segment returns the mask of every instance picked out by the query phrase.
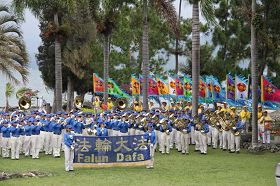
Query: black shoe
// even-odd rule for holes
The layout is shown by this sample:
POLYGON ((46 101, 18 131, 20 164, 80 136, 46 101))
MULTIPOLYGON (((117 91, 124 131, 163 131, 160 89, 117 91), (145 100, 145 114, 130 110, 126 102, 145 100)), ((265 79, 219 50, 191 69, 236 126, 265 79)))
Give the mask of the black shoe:
POLYGON ((237 154, 241 153, 239 152, 241 151, 236 151, 237 154))
POLYGON ((223 151, 227 151, 227 149, 223 149, 223 151))

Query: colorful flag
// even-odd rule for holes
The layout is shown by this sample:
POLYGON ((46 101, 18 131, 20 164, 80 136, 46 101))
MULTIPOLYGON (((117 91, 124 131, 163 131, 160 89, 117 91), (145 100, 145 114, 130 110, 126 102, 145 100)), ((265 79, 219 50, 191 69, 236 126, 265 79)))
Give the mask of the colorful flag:
POLYGON ((98 75, 94 73, 93 76, 93 92, 96 93, 104 93, 104 83, 103 79, 98 76, 98 75))
POLYGON ((223 90, 221 85, 218 80, 214 77, 212 77, 213 89, 213 98, 218 101, 223 101, 225 98, 225 94, 224 90, 223 90))
POLYGON ((235 100, 235 83, 233 78, 229 73, 226 77, 226 98, 230 100, 235 100))
POLYGON ((176 95, 179 96, 183 96, 184 94, 183 83, 181 79, 180 79, 178 75, 175 80, 176 84, 176 95))
POLYGON ((132 96, 140 95, 140 80, 136 77, 137 76, 131 75, 131 88, 132 96))
POLYGON ((162 78, 158 77, 156 78, 158 90, 159 95, 168 95, 169 93, 169 89, 168 85, 162 78))
POLYGON ((235 78, 235 99, 238 100, 243 100, 248 99, 248 80, 243 77, 236 75, 235 78))
POLYGON ((213 99, 213 89, 212 76, 206 76, 207 91, 206 92, 206 98, 211 99, 213 99))
POLYGON ((176 82, 172 77, 168 76, 169 91, 169 94, 173 96, 176 96, 176 82))
POLYGON ((184 74, 183 76, 184 90, 184 95, 188 98, 190 98, 192 95, 192 80, 190 76, 184 74))
POLYGON ((280 89, 279 89, 271 83, 266 78, 262 76, 261 79, 261 92, 262 92, 261 96, 261 100, 262 102, 267 101, 280 102, 280 89))
POLYGON ((206 96, 207 85, 206 85, 205 81, 201 78, 200 77, 199 86, 199 95, 201 98, 205 98, 206 96))
POLYGON ((110 78, 108 80, 108 92, 109 94, 114 96, 119 97, 129 98, 130 96, 122 90, 120 88, 115 82, 115 81, 110 78))
POLYGON ((149 75, 148 78, 148 95, 150 96, 154 96, 159 94, 158 91, 157 83, 153 76, 151 75, 149 75))

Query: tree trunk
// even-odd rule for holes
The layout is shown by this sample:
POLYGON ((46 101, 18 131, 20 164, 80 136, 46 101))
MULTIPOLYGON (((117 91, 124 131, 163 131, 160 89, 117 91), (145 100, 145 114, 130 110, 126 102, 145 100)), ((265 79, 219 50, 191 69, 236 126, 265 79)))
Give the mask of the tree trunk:
MULTIPOLYGON (((56 92, 55 97, 55 111, 62 111, 62 61, 61 46, 60 35, 58 34, 56 34, 55 39, 55 88, 56 92)), ((57 28, 59 27, 58 15, 57 12, 54 16, 54 22, 57 28)))
POLYGON ((258 119, 257 115, 258 101, 258 78, 257 61, 257 57, 256 38, 256 30, 254 24, 253 26, 253 21, 256 11, 256 0, 252 0, 252 11, 251 30, 251 66, 252 86, 252 147, 256 147, 258 143, 258 136, 257 138, 258 132, 258 125, 257 121, 258 119))
MULTIPOLYGON (((180 36, 178 35, 176 35, 176 41, 175 45, 176 43, 175 54, 175 73, 178 74, 179 70, 179 50, 178 52, 179 48, 178 44, 179 46, 179 42, 180 36)), ((179 5, 179 12, 178 21, 178 25, 180 28, 181 13, 182 0, 180 0, 179 5)))
POLYGON ((143 94, 143 109, 144 111, 148 111, 148 82, 149 64, 149 50, 148 25, 148 4, 147 0, 143 0, 143 27, 142 46, 142 66, 143 82, 143 86, 142 84, 143 90, 142 88, 143 94))
POLYGON ((200 34, 199 15, 199 8, 198 1, 196 0, 193 2, 192 19, 192 83, 193 81, 192 88, 192 116, 197 115, 198 111, 199 88, 200 65, 200 34))
POLYGON ((104 75, 103 73, 104 81, 104 95, 103 100, 105 104, 107 104, 108 96, 108 87, 109 71, 109 52, 110 54, 109 43, 110 41, 109 40, 110 36, 108 35, 104 35, 104 43, 103 48, 104 46, 103 50, 104 56, 104 75))
POLYGON ((51 111, 53 114, 56 110, 56 91, 54 88, 54 92, 53 103, 51 111))
POLYGON ((6 102, 4 111, 7 112, 8 112, 9 105, 8 98, 6 95, 6 102))
POLYGON ((73 98, 74 94, 72 93, 74 93, 72 80, 71 81, 71 77, 68 76, 67 79, 67 110, 68 112, 71 111, 72 107, 73 109, 73 98))

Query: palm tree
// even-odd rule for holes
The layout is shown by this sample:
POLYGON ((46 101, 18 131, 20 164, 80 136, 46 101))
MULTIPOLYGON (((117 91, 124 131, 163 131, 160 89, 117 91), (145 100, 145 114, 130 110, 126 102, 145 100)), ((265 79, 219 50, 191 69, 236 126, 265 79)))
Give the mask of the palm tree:
POLYGON ((148 85, 149 63, 149 37, 148 33, 149 29, 148 18, 148 9, 149 5, 153 8, 155 8, 160 15, 166 20, 168 24, 175 34, 177 37, 179 34, 179 28, 178 30, 176 11, 171 1, 165 0, 154 0, 149 2, 150 4, 149 3, 148 5, 148 0, 143 0, 143 26, 142 47, 142 65, 143 83, 142 88, 143 86, 143 110, 146 111, 148 110, 148 85))
POLYGON ((6 6, 0 5, 0 71, 5 75, 13 82, 17 84, 20 82, 15 76, 14 71, 18 72, 21 76, 23 82, 27 82, 28 70, 28 59, 24 43, 22 39, 22 35, 17 24, 18 22, 17 18, 11 14, 9 10, 6 6))
POLYGON ((198 109, 199 87, 200 67, 200 31, 199 12, 199 7, 201 10, 202 14, 209 23, 213 23, 214 24, 216 23, 214 15, 214 9, 212 0, 187 0, 188 2, 192 4, 192 82, 192 113, 193 115, 197 115, 198 109))
POLYGON ((104 83, 104 94, 103 101, 104 99, 104 104, 107 104, 108 94, 108 89, 109 69, 109 64, 110 46, 110 42, 112 33, 114 29, 117 25, 117 19, 120 13, 121 8, 127 5, 128 4, 134 2, 131 0, 122 0, 118 1, 106 0, 89 0, 89 2, 94 20, 96 22, 97 26, 97 31, 102 35, 103 43, 103 61, 104 69, 103 73, 104 83))
POLYGON ((17 12, 22 14, 25 8, 29 8, 33 13, 35 16, 40 17, 45 9, 51 9, 53 13, 53 23, 51 23, 54 28, 55 42, 54 47, 55 45, 55 99, 55 103, 54 107, 55 107, 57 112, 62 110, 62 64, 61 39, 60 20, 59 16, 63 11, 68 10, 73 10, 76 5, 76 0, 50 0, 46 1, 38 0, 13 0, 13 3, 17 11, 17 12))
MULTIPOLYGON (((179 42, 180 36, 179 34, 177 38, 176 36, 175 45, 175 73, 178 74, 179 70, 179 42)), ((178 22, 178 26, 180 26, 181 22, 181 14, 182 0, 180 0, 179 3, 179 9, 178 22)))
POLYGON ((6 99, 5 112, 7 112, 9 107, 9 101, 8 101, 10 97, 14 94, 14 88, 11 83, 6 83, 5 96, 6 99))
POLYGON ((252 146, 253 148, 257 146, 258 142, 258 138, 257 136, 258 132, 257 118, 258 96, 258 82, 257 55, 257 50, 256 45, 257 47, 256 38, 256 29, 254 25, 254 20, 256 12, 256 0, 252 0, 252 9, 251 28, 251 66, 252 86, 252 146))

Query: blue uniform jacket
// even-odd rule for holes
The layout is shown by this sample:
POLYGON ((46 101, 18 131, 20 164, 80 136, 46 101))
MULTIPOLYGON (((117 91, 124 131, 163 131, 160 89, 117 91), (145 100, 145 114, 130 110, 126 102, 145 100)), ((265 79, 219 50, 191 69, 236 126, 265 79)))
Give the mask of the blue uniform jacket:
POLYGON ((119 122, 122 122, 118 120, 113 120, 112 123, 112 129, 114 130, 118 130, 116 131, 120 130, 119 127, 119 122))
POLYGON ((10 129, 11 135, 14 137, 19 137, 21 134, 23 130, 23 129, 15 127, 16 126, 12 126, 10 129))
POLYGON ((8 127, 4 127, 4 125, 1 129, 2 135, 2 137, 6 138, 10 138, 11 134, 10 136, 10 128, 8 127))
POLYGON ((120 132, 123 133, 127 133, 128 131, 128 123, 126 122, 121 121, 119 125, 120 132))
POLYGON ((53 124, 53 133, 59 135, 61 134, 62 130, 64 127, 62 124, 57 123, 56 122, 54 126, 53 124))
POLYGON ((25 125, 24 127, 25 135, 27 136, 31 136, 32 132, 32 125, 25 125))
POLYGON ((204 129, 204 133, 208 133, 209 131, 209 127, 208 123, 205 123, 202 128, 203 131, 204 129))
POLYGON ((73 126, 73 129, 75 133, 82 134, 82 130, 85 128, 83 123, 76 121, 73 126))
POLYGON ((64 135, 64 144, 68 147, 69 147, 70 149, 71 145, 73 145, 74 139, 73 140, 74 137, 72 133, 70 132, 66 132, 64 135))
POLYGON ((145 132, 144 137, 144 139, 154 145, 156 144, 156 138, 155 131, 153 130, 151 131, 149 131, 145 132))
POLYGON ((105 128, 97 128, 97 132, 96 135, 101 137, 105 137, 108 136, 108 130, 105 128))

